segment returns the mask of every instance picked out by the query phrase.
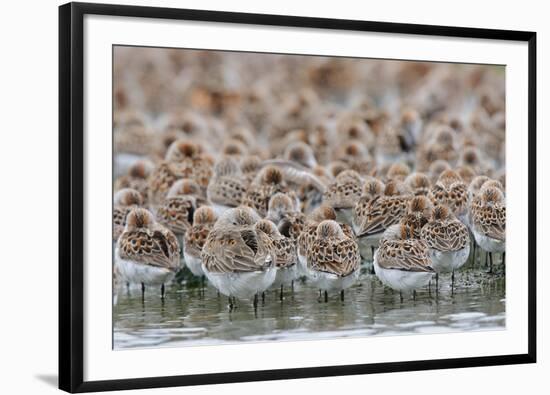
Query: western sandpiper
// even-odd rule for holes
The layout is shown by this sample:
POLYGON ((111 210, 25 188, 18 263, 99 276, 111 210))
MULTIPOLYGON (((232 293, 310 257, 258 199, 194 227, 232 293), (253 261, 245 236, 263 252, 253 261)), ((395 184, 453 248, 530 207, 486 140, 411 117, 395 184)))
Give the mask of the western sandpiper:
POLYGON ((260 157, 256 155, 250 155, 241 159, 240 163, 240 167, 245 189, 253 181, 257 174, 260 168, 262 161, 260 157))
POLYGON ((421 195, 423 196, 427 196, 431 188, 431 183, 429 178, 425 173, 416 172, 409 175, 405 180, 405 184, 412 190, 413 194, 417 196, 421 195))
POLYGON ((389 182, 391 180, 395 181, 399 181, 401 182, 405 180, 410 173, 410 168, 406 164, 399 162, 397 163, 393 163, 388 169, 386 174, 386 178, 389 182))
POLYGON ((404 216, 402 217, 401 222, 404 226, 408 228, 408 232, 414 238, 420 239, 421 235, 421 230, 429 221, 432 215, 433 205, 431 201, 426 197, 421 195, 415 197, 410 200, 407 210, 404 216))
POLYGON ((344 170, 336 176, 335 181, 329 185, 323 195, 323 203, 331 206, 336 210, 337 218, 340 222, 344 222, 351 225, 353 218, 353 210, 362 193, 362 187, 364 180, 355 170, 344 170))
POLYGON ((477 243, 482 249, 489 253, 490 263, 490 272, 492 272, 493 253, 505 253, 506 231, 506 209, 503 192, 497 188, 492 186, 488 186, 481 189, 474 199, 471 206, 471 229, 477 243))
POLYGON ((458 162, 458 166, 467 166, 471 168, 475 173, 480 174, 486 174, 488 169, 487 165, 483 161, 480 152, 478 148, 473 146, 465 146, 460 154, 458 162))
POLYGON ((467 215, 468 201, 467 186, 456 172, 452 170, 445 170, 439 177, 437 181, 430 191, 429 197, 435 205, 446 205, 452 211, 453 215, 464 223, 467 223, 467 215))
POLYGON ((284 158, 290 161, 296 162, 310 169, 314 168, 317 164, 312 148, 307 144, 301 141, 297 141, 292 143, 287 146, 284 152, 284 158))
POLYGON ((402 184, 390 180, 385 186, 383 195, 377 196, 368 203, 361 213, 361 217, 356 219, 356 234, 359 240, 362 250, 366 252, 370 248, 374 257, 374 249, 378 247, 379 241, 386 230, 391 226, 399 222, 407 210, 412 195, 409 190, 404 188, 402 184))
POLYGON ((441 160, 436 160, 431 163, 430 164, 428 168, 428 175, 430 179, 432 185, 436 183, 440 175, 446 170, 451 170, 451 167, 447 161, 443 160, 439 159, 441 160))
POLYGON ((275 266, 277 269, 276 277, 272 285, 274 287, 280 288, 280 299, 283 300, 283 290, 284 286, 292 286, 294 281, 298 276, 299 272, 298 267, 298 261, 295 241, 281 234, 273 222, 266 219, 264 219, 257 222, 255 225, 256 230, 264 233, 270 238, 273 245, 273 252, 275 256, 275 266))
POLYGON ((423 122, 421 115, 416 110, 411 108, 407 108, 402 111, 400 122, 400 127, 403 131, 403 134, 411 137, 409 137, 416 145, 421 138, 423 122))
MULTIPOLYGON (((355 234, 361 234, 363 227, 368 219, 367 219, 370 208, 371 201, 381 196, 383 193, 385 186, 381 181, 375 178, 369 178, 364 184, 362 194, 354 208, 354 213, 352 222, 352 226, 355 234)), ((368 253, 372 253, 374 256, 374 248, 369 242, 368 238, 359 239, 359 245, 361 256, 366 259, 368 253)))
POLYGON ((321 205, 310 213, 306 218, 306 224, 297 241, 297 250, 299 263, 302 273, 306 274, 307 258, 307 252, 311 244, 312 244, 316 237, 317 228, 320 223, 325 220, 336 220, 336 212, 331 206, 325 205, 321 205))
POLYGON ((175 195, 166 198, 163 204, 159 206, 155 214, 157 221, 172 231, 176 236, 180 244, 182 243, 183 237, 186 231, 193 223, 193 216, 197 206, 195 197, 188 195, 175 195))
POLYGON ((421 233, 421 237, 428 245, 432 266, 437 273, 448 272, 452 273, 452 281, 451 286, 454 290, 454 272, 465 264, 469 256, 470 250, 470 236, 467 227, 460 221, 456 219, 447 206, 438 205, 434 209, 430 222, 423 227, 421 233))
POLYGON ((296 241, 306 225, 306 217, 296 206, 292 199, 288 195, 279 192, 272 196, 269 202, 266 218, 276 224, 279 231, 284 235, 296 241))
POLYGON ((147 180, 154 169, 154 165, 152 161, 146 159, 135 162, 128 170, 128 173, 116 179, 114 185, 114 190, 117 191, 124 188, 131 188, 137 190, 141 195, 143 199, 143 204, 147 206, 148 190, 148 184, 147 180))
POLYGON ((149 205, 152 211, 156 211, 156 209, 164 200, 170 188, 175 181, 183 177, 175 165, 166 161, 162 161, 156 166, 148 180, 148 199, 149 205))
POLYGON ((228 209, 236 207, 241 204, 245 191, 245 184, 242 179, 240 167, 236 159, 231 157, 225 157, 218 161, 214 167, 214 176, 210 181, 207 191, 207 196, 215 211, 218 216, 228 209))
POLYGON ((472 181, 476 176, 476 173, 473 168, 467 165, 463 165, 456 168, 456 172, 461 178, 468 187, 472 181))
POLYGON ((129 168, 136 162, 145 158, 150 152, 153 145, 154 138, 154 134, 145 124, 130 124, 132 125, 123 126, 114 130, 114 137, 115 167, 115 176, 120 176, 128 172, 129 168))
POLYGON ((113 241, 116 242, 124 230, 127 215, 131 210, 140 206, 144 203, 141 195, 137 190, 129 188, 125 188, 116 192, 114 196, 113 207, 113 241))
POLYGON ((205 243, 201 254, 203 271, 210 282, 223 294, 230 298, 230 308, 234 305, 233 297, 248 299, 254 297, 254 304, 257 305, 257 296, 272 285, 276 276, 275 257, 271 240, 265 233, 257 231, 253 225, 260 219, 248 206, 228 210, 217 220, 209 234, 205 243))
POLYGON ((161 297, 164 297, 165 283, 170 281, 178 270, 180 265, 178 240, 172 232, 156 222, 152 213, 142 207, 130 211, 127 217, 124 231, 119 238, 115 250, 115 264, 123 280, 129 283, 141 284, 143 294, 147 285, 161 285, 161 297))
POLYGON ((265 216, 267 213, 269 201, 272 195, 278 192, 286 192, 288 189, 284 181, 283 171, 278 166, 265 166, 258 174, 256 178, 246 191, 243 197, 242 204, 256 210, 260 216, 265 216))
POLYGON ((193 225, 187 229, 183 238, 183 245, 182 247, 185 264, 195 276, 203 276, 201 252, 208 236, 216 220, 216 216, 214 210, 209 206, 202 206, 194 212, 193 221, 193 225))
POLYGON ((325 220, 318 225, 315 238, 309 247, 307 253, 306 275, 315 287, 324 293, 326 303, 328 296, 328 291, 333 290, 340 291, 341 299, 344 300, 344 290, 354 284, 358 278, 360 265, 360 259, 359 250, 356 241, 346 236, 338 223, 331 220, 325 220))
POLYGON ((390 227, 384 234, 380 242, 380 246, 375 254, 374 263, 375 273, 382 283, 400 292, 401 301, 403 298, 402 291, 413 291, 428 284, 430 281, 434 272, 429 254, 429 248, 426 242, 422 240, 413 238, 409 228, 401 224, 397 224, 390 227))
POLYGON ((481 189, 483 185, 485 182, 490 180, 490 178, 486 176, 482 175, 478 176, 476 176, 470 183, 467 190, 468 201, 470 205, 475 197, 481 189))
POLYGON ((181 176, 177 178, 190 178, 197 182, 204 192, 205 192, 209 182, 213 175, 213 164, 211 159, 208 155, 204 153, 204 147, 198 142, 193 142, 189 140, 176 140, 167 150, 165 161, 176 164, 177 171, 181 176))
POLYGON ((203 205, 207 203, 206 198, 205 192, 195 180, 186 178, 176 180, 172 185, 168 191, 166 197, 185 196, 191 196, 195 198, 198 206, 203 205))
POLYGON ((382 127, 377 136, 376 147, 376 160, 379 165, 392 164, 398 162, 406 162, 412 159, 412 150, 414 147, 414 142, 410 136, 399 129, 389 126, 382 127))

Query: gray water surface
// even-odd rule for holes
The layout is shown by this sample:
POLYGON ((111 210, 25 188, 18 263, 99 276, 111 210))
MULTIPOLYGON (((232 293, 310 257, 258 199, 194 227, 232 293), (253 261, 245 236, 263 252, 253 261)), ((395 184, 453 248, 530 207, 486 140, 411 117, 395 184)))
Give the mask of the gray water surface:
POLYGON ((344 301, 340 300, 339 293, 329 294, 328 303, 319 298, 319 292, 306 283, 297 282, 293 291, 289 289, 284 291, 284 300, 280 300, 278 290, 266 291, 264 302, 260 301, 256 310, 251 302, 240 300, 232 311, 228 306, 228 299, 208 285, 202 291, 199 284, 187 285, 174 284, 168 287, 165 301, 161 301, 159 288, 147 288, 143 300, 140 288, 119 288, 113 312, 114 332, 114 349, 172 346, 189 346, 244 342, 281 341, 389 335, 420 334, 465 331, 496 330, 505 329, 505 277, 500 274, 487 274, 482 266, 456 273, 455 290, 451 293, 450 276, 440 276, 438 293, 433 282, 430 291, 426 288, 418 291, 415 299, 406 294, 402 303, 399 294, 382 285, 375 275, 363 273, 357 284, 346 291, 344 301))

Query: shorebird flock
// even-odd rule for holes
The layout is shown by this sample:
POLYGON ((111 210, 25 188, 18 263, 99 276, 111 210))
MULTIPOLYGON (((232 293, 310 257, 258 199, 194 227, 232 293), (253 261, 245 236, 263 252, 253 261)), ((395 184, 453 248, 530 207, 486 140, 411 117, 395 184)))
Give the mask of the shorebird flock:
POLYGON ((255 307, 268 289, 278 289, 281 301, 297 281, 308 283, 321 301, 336 293, 344 301, 346 289, 360 282, 360 274, 376 276, 386 287, 416 297, 416 290, 425 287, 439 291, 439 273, 451 273, 451 290, 455 287, 455 272, 485 255, 486 267, 477 270, 505 272, 505 110, 503 69, 490 66, 184 50, 116 47, 114 67, 114 165, 113 233, 114 253, 113 275, 115 287, 135 284, 143 290, 160 288, 161 298, 182 269, 226 295, 232 309, 237 299, 250 301, 255 307))

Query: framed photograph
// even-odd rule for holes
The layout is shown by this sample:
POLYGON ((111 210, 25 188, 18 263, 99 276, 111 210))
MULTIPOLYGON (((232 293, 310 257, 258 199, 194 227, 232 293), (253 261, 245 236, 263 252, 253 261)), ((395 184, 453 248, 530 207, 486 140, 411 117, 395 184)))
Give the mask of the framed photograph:
POLYGON ((536 33, 528 32, 100 4, 70 3, 59 7, 59 387, 68 392, 81 392, 529 363, 536 362, 536 33))

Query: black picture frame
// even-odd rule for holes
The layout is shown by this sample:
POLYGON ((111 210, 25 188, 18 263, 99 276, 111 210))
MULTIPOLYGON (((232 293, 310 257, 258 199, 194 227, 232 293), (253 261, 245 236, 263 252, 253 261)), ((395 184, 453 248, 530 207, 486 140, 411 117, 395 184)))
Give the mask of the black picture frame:
POLYGON ((69 392, 85 392, 256 381, 393 372, 531 363, 536 362, 536 32, 453 27, 289 16, 119 5, 80 3, 69 3, 59 7, 59 388, 69 392), (480 39, 522 41, 528 43, 528 207, 529 256, 528 269, 528 353, 522 354, 367 364, 223 373, 140 378, 100 381, 84 381, 83 374, 83 269, 84 201, 83 190, 84 176, 83 159, 84 147, 83 124, 83 19, 86 14, 213 22, 224 22, 289 27, 320 28, 324 29, 456 37, 480 39))

